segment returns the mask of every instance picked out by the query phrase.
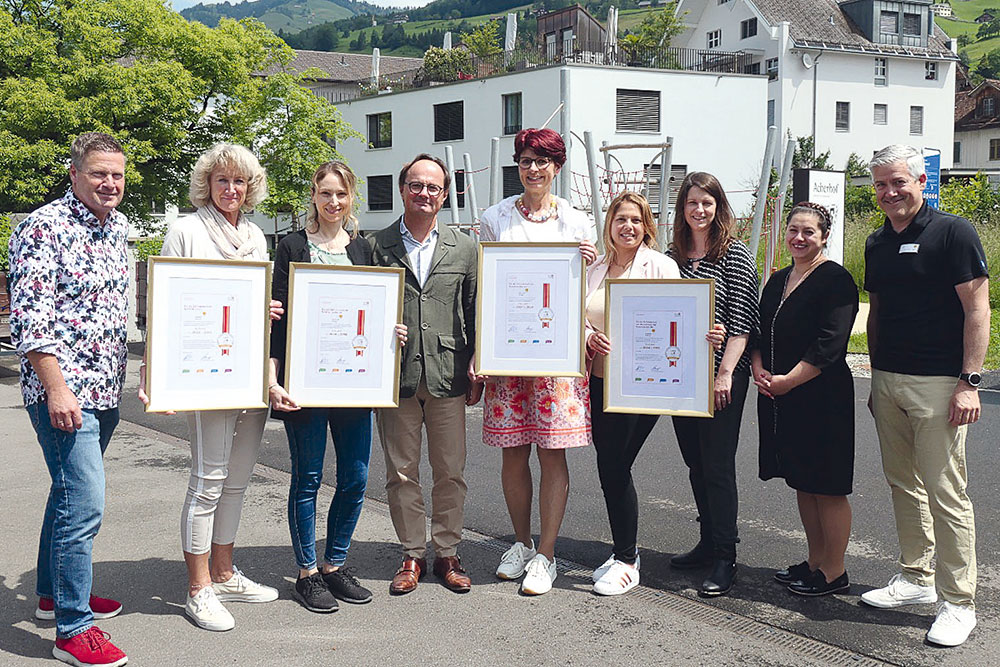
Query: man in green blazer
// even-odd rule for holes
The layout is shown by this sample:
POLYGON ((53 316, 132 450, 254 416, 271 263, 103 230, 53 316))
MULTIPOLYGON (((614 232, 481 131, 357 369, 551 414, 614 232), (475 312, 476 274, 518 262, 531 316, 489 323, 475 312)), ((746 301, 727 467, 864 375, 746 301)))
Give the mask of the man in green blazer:
POLYGON ((451 185, 449 172, 441 159, 422 153, 403 168, 399 176, 399 190, 405 209, 401 219, 373 235, 374 265, 405 268, 403 322, 410 331, 401 366, 399 408, 377 410, 377 424, 385 455, 387 479, 386 488, 392 521, 404 552, 403 562, 389 586, 392 594, 410 593, 426 570, 426 515, 419 475, 421 427, 427 431, 428 457, 433 473, 431 538, 435 551, 434 572, 451 591, 466 592, 472 587, 457 554, 464 519, 466 442, 465 409, 469 384, 467 373, 474 343, 477 253, 476 242, 446 225, 439 225, 436 217, 451 185))

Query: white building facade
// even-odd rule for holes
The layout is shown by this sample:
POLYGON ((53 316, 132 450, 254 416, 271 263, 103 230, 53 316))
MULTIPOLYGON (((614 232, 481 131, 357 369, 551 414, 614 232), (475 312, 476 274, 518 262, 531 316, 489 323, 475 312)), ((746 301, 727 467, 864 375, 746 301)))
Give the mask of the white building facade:
MULTIPOLYGON (((355 99, 337 104, 345 120, 365 135, 365 141, 349 141, 337 147, 360 179, 363 202, 358 211, 363 230, 383 228, 403 213, 396 182, 400 167, 422 151, 445 158, 445 146, 451 145, 457 169, 462 169, 462 154, 471 155, 474 188, 480 212, 489 205, 491 144, 494 137, 500 137, 501 196, 522 192, 513 158, 514 135, 522 128, 539 127, 551 116, 548 126, 568 140, 568 159, 557 181, 556 193, 571 200, 578 208, 590 210, 588 160, 583 138, 586 131, 592 132, 595 144, 657 144, 672 136, 672 172, 675 190, 685 172, 712 171, 732 194, 737 215, 746 214, 760 170, 766 139, 766 78, 757 76, 575 64, 560 64, 484 78, 355 99), (741 113, 732 114, 735 101, 741 113)), ((644 177, 659 150, 652 148, 614 150, 611 171, 615 178, 628 173, 630 182, 609 189, 643 191, 644 177)), ((463 223, 474 222, 469 197, 459 195, 458 219, 463 223)), ((452 222, 450 208, 438 216, 446 222, 452 222)), ((458 190, 466 189, 466 176, 459 175, 458 190)), ((597 156, 603 179, 604 156, 597 156)))
POLYGON ((956 57, 945 34, 934 25, 929 0, 894 2, 875 0, 855 0, 839 3, 834 0, 680 0, 677 10, 688 29, 673 42, 680 47, 750 52, 757 56, 748 70, 768 75, 767 123, 777 126, 783 139, 814 136, 817 154, 829 150, 833 168, 843 169, 851 152, 867 161, 877 149, 894 142, 941 150, 941 168, 951 167, 953 136, 956 57))

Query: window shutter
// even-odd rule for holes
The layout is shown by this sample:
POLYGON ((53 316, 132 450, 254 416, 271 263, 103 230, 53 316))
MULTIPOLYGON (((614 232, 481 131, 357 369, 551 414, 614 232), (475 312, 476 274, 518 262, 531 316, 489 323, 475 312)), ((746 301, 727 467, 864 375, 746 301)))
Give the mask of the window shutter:
POLYGON ((616 96, 616 131, 625 131, 659 133, 660 129, 660 91, 618 89, 616 96))
POLYGON ((910 106, 910 134, 920 135, 923 131, 923 106, 910 106))
POLYGON ((464 116, 463 101, 434 105, 435 131, 435 142, 460 140, 464 138, 464 116))
POLYGON ((367 178, 368 194, 368 207, 370 211, 392 211, 392 176, 388 175, 381 176, 370 176, 367 178))
POLYGON ((502 197, 505 198, 519 194, 524 190, 520 180, 517 166, 504 166, 502 169, 502 197))

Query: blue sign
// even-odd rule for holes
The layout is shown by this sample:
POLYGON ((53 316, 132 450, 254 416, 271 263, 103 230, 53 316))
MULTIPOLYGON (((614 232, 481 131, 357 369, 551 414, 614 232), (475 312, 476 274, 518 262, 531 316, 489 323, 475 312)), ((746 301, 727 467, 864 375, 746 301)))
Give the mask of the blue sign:
POLYGON ((924 165, 927 178, 923 194, 924 199, 934 208, 939 208, 940 176, 940 152, 930 154, 924 154, 924 165))

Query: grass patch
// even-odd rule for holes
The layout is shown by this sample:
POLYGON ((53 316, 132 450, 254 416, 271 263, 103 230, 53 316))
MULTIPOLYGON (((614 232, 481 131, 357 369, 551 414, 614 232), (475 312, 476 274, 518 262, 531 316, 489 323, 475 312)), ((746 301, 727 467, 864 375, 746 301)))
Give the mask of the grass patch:
POLYGON ((864 354, 868 354, 867 334, 862 332, 851 334, 847 349, 848 353, 864 354))

